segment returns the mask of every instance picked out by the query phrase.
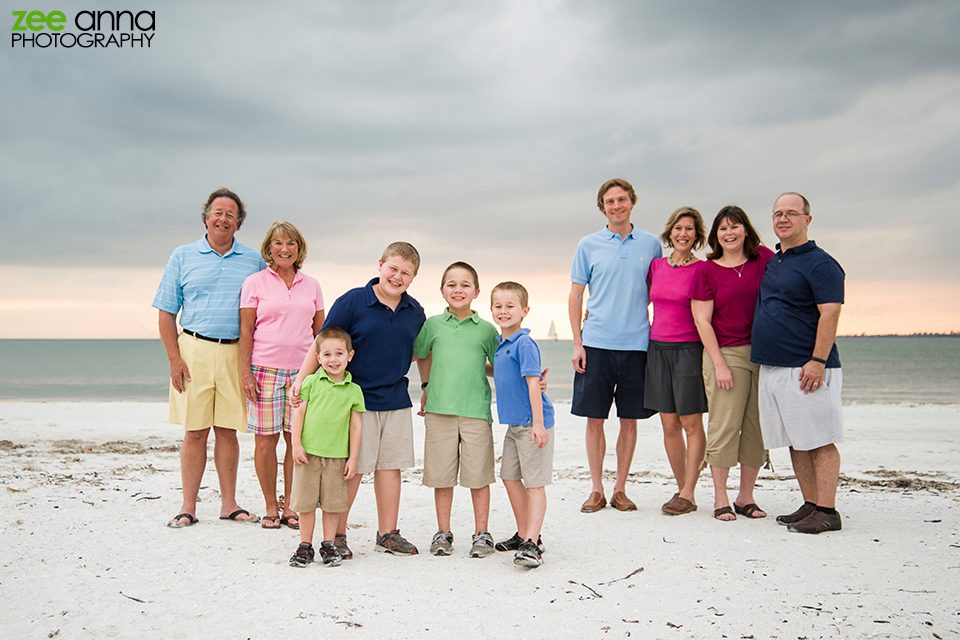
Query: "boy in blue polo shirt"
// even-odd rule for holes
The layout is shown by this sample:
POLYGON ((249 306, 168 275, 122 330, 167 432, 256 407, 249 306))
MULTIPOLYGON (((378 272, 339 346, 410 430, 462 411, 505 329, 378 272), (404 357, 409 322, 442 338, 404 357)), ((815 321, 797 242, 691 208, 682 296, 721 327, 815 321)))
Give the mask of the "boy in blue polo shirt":
MULTIPOLYGON (((344 560, 352 557, 346 538, 347 518, 364 474, 373 472, 378 519, 375 550, 399 556, 416 555, 417 548, 401 536, 397 525, 401 490, 401 469, 415 466, 411 403, 406 375, 413 360, 413 343, 426 318, 421 305, 406 292, 418 272, 421 257, 414 246, 405 242, 393 242, 384 251, 378 264, 379 274, 364 286, 350 290, 337 299, 326 318, 323 327, 336 326, 345 330, 351 337, 355 354, 348 367, 354 382, 361 387, 367 411, 362 414, 362 432, 356 474, 348 483, 348 509, 340 514, 335 541, 338 552, 344 560)), ((305 359, 293 388, 294 395, 298 394, 304 378, 317 370, 316 350, 312 347, 305 359)))
POLYGON ((552 483, 554 443, 549 431, 554 425, 554 409, 540 386, 541 362, 539 348, 529 334, 529 329, 521 328, 522 319, 529 313, 527 290, 519 283, 508 281, 496 285, 491 294, 491 313, 501 332, 494 364, 494 377, 496 389, 498 421, 507 426, 502 452, 501 477, 508 494, 517 524, 517 532, 510 538, 495 544, 498 551, 517 550, 514 561, 518 565, 534 568, 541 565, 543 548, 540 533, 546 510, 545 486, 552 483))

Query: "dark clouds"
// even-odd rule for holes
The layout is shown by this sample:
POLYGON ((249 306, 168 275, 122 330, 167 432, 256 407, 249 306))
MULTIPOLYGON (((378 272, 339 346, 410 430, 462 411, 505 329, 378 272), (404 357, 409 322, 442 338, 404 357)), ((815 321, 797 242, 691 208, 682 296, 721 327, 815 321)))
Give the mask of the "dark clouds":
MULTIPOLYGON (((899 211, 940 191, 939 204, 916 209, 921 224, 956 203, 955 149, 960 123, 951 100, 958 84, 960 6, 952 2, 798 3, 714 2, 692 3, 381 2, 163 3, 157 7, 157 30, 151 50, 8 50, 0 62, 5 87, 0 104, 12 125, 0 132, 4 236, 30 236, 40 219, 50 228, 48 265, 152 266, 162 264, 174 245, 199 237, 198 206, 212 189, 227 184, 246 198, 252 213, 241 239, 255 245, 269 220, 290 218, 312 238, 330 239, 323 254, 330 260, 366 263, 388 241, 400 235, 417 241, 428 260, 471 252, 477 262, 511 258, 521 266, 566 269, 575 240, 603 224, 593 202, 596 186, 612 175, 624 175, 641 189, 640 224, 653 232, 675 205, 691 203, 708 214, 731 200, 765 213, 773 196, 786 188, 807 188, 840 211, 816 222, 827 232, 852 232, 866 213, 858 204, 865 189, 883 189, 891 201, 889 211, 870 209, 872 218, 894 235, 904 223, 899 211), (928 130, 911 119, 923 112, 939 113, 928 130), (902 117, 864 98, 899 104, 902 117), (923 78, 940 78, 948 88, 938 94, 923 78)), ((29 243, 17 243, 2 259, 19 264, 30 259, 29 243)))

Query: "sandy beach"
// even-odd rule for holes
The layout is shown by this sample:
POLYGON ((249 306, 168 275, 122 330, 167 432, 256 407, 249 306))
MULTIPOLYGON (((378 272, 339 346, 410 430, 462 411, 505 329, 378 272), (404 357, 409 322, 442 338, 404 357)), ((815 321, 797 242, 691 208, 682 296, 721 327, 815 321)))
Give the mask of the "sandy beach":
MULTIPOLYGON (((772 516, 791 511, 802 501, 785 450, 773 451, 774 472, 763 470, 756 494, 769 519, 720 523, 712 517, 712 486, 707 472, 697 489, 699 512, 675 518, 662 515, 658 507, 674 493, 657 418, 642 422, 628 493, 640 506, 639 512, 582 514, 578 510, 589 489, 581 419, 569 416, 569 405, 559 404, 554 484, 548 489, 544 566, 535 570, 518 569, 507 552, 480 561, 466 557, 473 525, 468 490, 457 489, 454 504, 455 553, 449 558, 433 558, 426 552, 436 527, 432 491, 421 486, 419 468, 405 472, 400 518, 401 532, 422 549, 419 557, 399 558, 373 552, 376 521, 372 485, 364 483, 352 514, 349 538, 356 557, 337 568, 291 569, 286 562, 298 542, 298 532, 221 521, 211 449, 195 526, 177 531, 163 526, 180 505, 179 427, 166 424, 166 403, 0 403, 0 498, 4 515, 0 523, 0 638, 268 638, 297 636, 375 638, 449 637, 536 638, 577 637, 702 638, 960 638, 960 405, 862 405, 845 407, 846 429, 838 507, 843 517, 843 531, 814 536, 789 533, 772 516)), ((253 437, 243 434, 238 496, 241 505, 262 515, 262 500, 253 467, 253 437)), ((515 529, 505 491, 494 486, 490 526, 495 539, 507 538, 515 529)), ((616 429, 608 425, 608 470, 613 470, 616 429)), ((418 454, 422 454, 422 422, 415 418, 418 454)))

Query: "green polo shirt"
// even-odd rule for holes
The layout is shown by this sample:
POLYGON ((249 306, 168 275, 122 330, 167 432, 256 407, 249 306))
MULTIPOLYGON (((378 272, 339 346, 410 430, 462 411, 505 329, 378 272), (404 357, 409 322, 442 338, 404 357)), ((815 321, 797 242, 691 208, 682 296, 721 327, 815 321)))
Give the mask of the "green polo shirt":
POLYGON ((482 419, 492 422, 491 405, 491 391, 485 368, 486 362, 493 363, 498 344, 496 328, 490 323, 479 318, 476 312, 461 322, 448 309, 441 314, 428 318, 421 329, 414 344, 414 355, 418 358, 425 358, 432 353, 432 359, 427 396, 426 412, 482 419))
POLYGON ((301 443, 306 453, 327 458, 349 458, 349 426, 352 411, 366 412, 361 388, 353 382, 349 371, 345 372, 344 381, 337 383, 332 381, 324 370, 320 369, 317 373, 307 377, 302 386, 300 396, 307 403, 301 439, 301 443))

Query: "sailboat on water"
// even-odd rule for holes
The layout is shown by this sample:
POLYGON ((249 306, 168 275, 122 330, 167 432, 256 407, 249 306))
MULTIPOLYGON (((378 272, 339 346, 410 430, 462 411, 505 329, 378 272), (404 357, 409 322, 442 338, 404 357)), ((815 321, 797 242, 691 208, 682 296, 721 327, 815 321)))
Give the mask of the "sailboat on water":
POLYGON ((548 331, 547 339, 555 341, 558 340, 558 332, 555 323, 552 319, 548 331))

